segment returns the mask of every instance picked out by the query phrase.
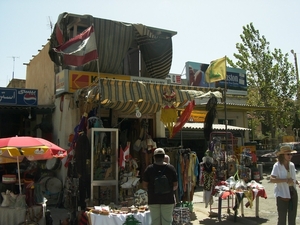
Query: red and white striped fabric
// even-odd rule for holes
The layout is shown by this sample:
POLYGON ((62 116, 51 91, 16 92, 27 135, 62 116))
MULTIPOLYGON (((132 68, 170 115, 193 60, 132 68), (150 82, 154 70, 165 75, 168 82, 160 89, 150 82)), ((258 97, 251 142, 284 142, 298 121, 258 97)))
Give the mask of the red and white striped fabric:
POLYGON ((80 66, 98 58, 97 48, 95 35, 93 26, 91 26, 85 30, 81 33, 68 41, 65 43, 53 49, 57 52, 63 54, 63 58, 64 64, 74 66, 80 66))

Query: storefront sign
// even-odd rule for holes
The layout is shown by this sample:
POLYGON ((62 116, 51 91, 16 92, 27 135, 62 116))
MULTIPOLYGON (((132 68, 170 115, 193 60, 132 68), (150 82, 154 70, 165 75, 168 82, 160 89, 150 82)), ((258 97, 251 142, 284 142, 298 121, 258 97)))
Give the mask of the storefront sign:
POLYGON ((111 79, 124 80, 133 81, 139 81, 148 83, 163 84, 167 84, 167 80, 163 79, 159 79, 143 77, 130 76, 124 75, 114 74, 100 73, 98 77, 98 73, 94 72, 79 71, 65 70, 64 70, 57 74, 56 75, 56 85, 55 83, 56 91, 56 95, 59 95, 63 93, 73 93, 77 90, 91 85, 96 83, 99 77, 102 79, 106 79, 104 78, 111 79))
POLYGON ((28 89, 10 88, 0 88, 0 105, 22 106, 36 106, 38 103, 38 90, 34 89, 28 89))
POLYGON ((130 76, 113 74, 101 73, 94 72, 78 71, 68 70, 64 70, 57 74, 56 75, 56 95, 58 95, 66 92, 69 93, 73 93, 77 90, 82 88, 87 87, 93 84, 96 84, 98 77, 103 78, 111 79, 126 80, 130 80, 130 76))
POLYGON ((141 77, 131 76, 130 79, 132 81, 136 81, 136 82, 138 81, 147 83, 160 84, 167 84, 167 80, 163 79, 149 78, 145 77, 141 77))

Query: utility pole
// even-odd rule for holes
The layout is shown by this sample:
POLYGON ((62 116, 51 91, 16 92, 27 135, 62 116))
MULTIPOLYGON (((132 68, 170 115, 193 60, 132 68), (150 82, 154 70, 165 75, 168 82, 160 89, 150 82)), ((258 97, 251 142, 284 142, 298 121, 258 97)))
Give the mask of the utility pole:
MULTIPOLYGON (((298 109, 299 103, 299 75, 298 71, 297 56, 296 52, 292 49, 291 52, 293 54, 295 63, 296 75, 297 87, 296 102, 296 106, 298 109)), ((298 141, 299 137, 298 138, 298 133, 300 128, 296 126, 300 126, 299 125, 298 110, 296 110, 295 115, 295 121, 296 127, 294 128, 296 131, 296 141, 298 141)))
POLYGON ((15 63, 15 59, 17 58, 21 58, 16 56, 13 56, 9 57, 13 59, 13 68, 12 75, 12 79, 14 79, 14 75, 15 63))
POLYGON ((293 48, 291 51, 292 55, 293 53, 295 64, 296 73, 297 87, 297 93, 296 98, 297 96, 297 102, 299 99, 299 78, 298 67, 297 60, 297 56, 296 52, 294 52, 293 48))

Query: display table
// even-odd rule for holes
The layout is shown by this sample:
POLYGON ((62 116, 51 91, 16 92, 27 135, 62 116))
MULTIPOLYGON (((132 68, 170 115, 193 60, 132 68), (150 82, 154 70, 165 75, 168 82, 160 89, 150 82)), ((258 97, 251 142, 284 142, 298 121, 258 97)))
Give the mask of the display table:
MULTIPOLYGON (((265 198, 266 200, 267 196, 267 193, 266 195, 265 189, 253 189, 252 192, 252 197, 253 195, 252 201, 256 200, 255 201, 255 215, 258 219, 259 215, 259 197, 265 198)), ((241 215, 244 216, 244 207, 243 200, 246 196, 245 197, 245 193, 236 192, 236 198, 237 200, 240 199, 240 201, 237 201, 237 206, 238 207, 239 202, 241 206, 241 215)), ((251 207, 252 203, 248 200, 248 202, 246 204, 247 207, 251 207)), ((237 215, 237 210, 236 209, 235 220, 237 215)))
MULTIPOLYGON (((0 207, 0 224, 3 225, 17 225, 20 223, 24 222, 26 217, 26 208, 16 208, 0 207)), ((41 212, 42 208, 41 206, 33 206, 32 208, 35 215, 37 215, 41 212)), ((43 217, 38 221, 39 225, 45 225, 45 218, 43 217)))
MULTIPOLYGON (((218 202, 218 218, 220 222, 221 220, 221 214, 222 208, 224 208, 222 205, 223 200, 227 200, 227 208, 229 214, 229 209, 232 208, 235 212, 235 219, 236 221, 237 214, 237 210, 241 204, 241 215, 244 216, 244 207, 243 200, 246 196, 244 192, 240 192, 232 190, 221 190, 223 191, 218 190, 214 190, 214 195, 217 191, 219 193, 218 202), (232 203, 230 206, 229 199, 232 198, 232 203), (235 198, 235 206, 233 205, 233 201, 235 198)), ((255 199, 255 213, 256 217, 259 217, 259 197, 265 198, 266 199, 267 197, 267 193, 266 195, 265 189, 253 189, 251 190, 252 194, 252 201, 254 202, 255 199)), ((249 201, 245 204, 248 206, 252 206, 252 202, 249 201)))
POLYGON ((233 209, 234 205, 233 206, 234 202, 235 192, 234 192, 230 190, 221 191, 219 190, 214 190, 213 194, 214 196, 217 192, 218 194, 218 207, 216 208, 212 207, 212 205, 210 205, 210 211, 211 213, 213 209, 217 209, 218 211, 218 220, 221 221, 222 209, 224 208, 228 209, 227 210, 228 215, 230 213, 230 209, 233 209), (227 206, 223 206, 223 200, 227 200, 227 206), (231 197, 231 202, 230 200, 231 197))
POLYGON ((141 224, 145 225, 149 225, 151 224, 150 211, 147 211, 143 213, 138 213, 118 214, 113 214, 105 215, 95 214, 91 212, 89 212, 87 213, 91 224, 89 225, 100 225, 104 224, 117 225, 123 225, 126 220, 127 217, 131 215, 133 215, 141 224))

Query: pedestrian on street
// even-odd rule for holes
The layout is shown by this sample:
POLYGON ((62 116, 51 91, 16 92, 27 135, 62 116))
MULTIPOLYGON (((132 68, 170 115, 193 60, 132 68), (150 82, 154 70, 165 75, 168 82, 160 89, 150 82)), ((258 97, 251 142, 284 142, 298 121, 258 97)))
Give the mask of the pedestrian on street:
POLYGON ((149 165, 146 169, 143 176, 143 189, 147 190, 148 194, 148 204, 150 212, 151 221, 151 225, 171 225, 173 220, 173 214, 174 204, 175 204, 173 191, 177 189, 178 184, 178 180, 176 170, 174 166, 165 162, 164 161, 165 155, 165 151, 161 148, 157 148, 154 152, 154 163, 149 165))
POLYGON ((293 151, 289 145, 283 145, 277 153, 278 160, 273 166, 270 178, 270 183, 275 183, 274 194, 276 198, 277 209, 278 215, 278 221, 277 225, 286 225, 286 218, 288 218, 288 225, 295 225, 296 223, 297 208, 298 200, 298 196, 296 188, 296 184, 300 187, 299 183, 296 179, 296 171, 294 163, 291 162, 292 154, 298 151, 293 151))

